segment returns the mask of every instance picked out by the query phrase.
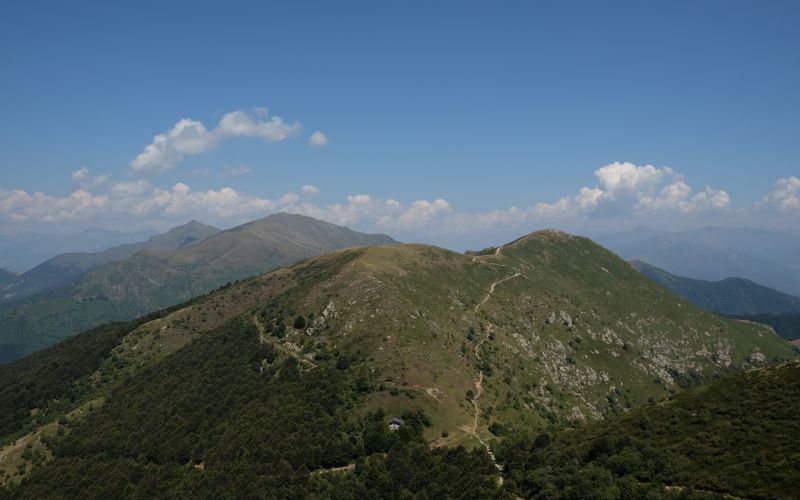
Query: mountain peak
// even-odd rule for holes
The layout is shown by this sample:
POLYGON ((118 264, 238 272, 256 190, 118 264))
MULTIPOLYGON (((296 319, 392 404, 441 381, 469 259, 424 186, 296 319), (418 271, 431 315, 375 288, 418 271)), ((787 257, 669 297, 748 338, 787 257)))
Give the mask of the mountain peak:
POLYGON ((220 232, 217 228, 207 225, 195 220, 192 220, 184 224, 172 228, 166 232, 149 238, 145 246, 149 249, 156 250, 160 250, 181 248, 205 239, 210 237, 220 232))
POLYGON ((583 238, 555 228, 546 228, 529 233, 502 246, 501 248, 515 246, 529 242, 542 241, 546 240, 551 241, 562 241, 560 242, 572 241, 581 239, 583 238))
POLYGON ((194 219, 193 219, 185 223, 174 227, 168 230, 165 234, 175 231, 178 231, 188 229, 199 229, 197 228, 210 229, 216 231, 220 230, 210 225, 205 224, 194 219))
POLYGON ((556 238, 563 239, 568 239, 577 238, 577 236, 559 229, 555 228, 547 228, 531 233, 531 236, 546 237, 556 238))

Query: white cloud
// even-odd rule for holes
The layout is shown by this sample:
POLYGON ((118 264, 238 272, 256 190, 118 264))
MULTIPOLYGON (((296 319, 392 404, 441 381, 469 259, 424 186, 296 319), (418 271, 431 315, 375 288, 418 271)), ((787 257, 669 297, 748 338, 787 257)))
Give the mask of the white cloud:
POLYGON ((598 181, 598 188, 603 192, 605 196, 613 200, 618 193, 638 193, 654 189, 662 179, 675 175, 669 167, 659 168, 648 165, 639 167, 631 163, 614 162, 593 172, 598 181))
POLYGON ((220 175, 223 178, 230 178, 243 176, 248 174, 252 172, 251 168, 244 165, 240 165, 240 166, 228 168, 223 169, 220 175))
POLYGON ((321 147, 327 145, 329 141, 325 134, 319 131, 314 131, 311 135, 308 141, 308 144, 314 147, 321 147))
POLYGON ((223 116, 215 132, 222 137, 253 137, 262 139, 267 142, 276 142, 284 140, 299 133, 302 127, 300 123, 287 124, 278 116, 268 117, 266 108, 258 108, 251 113, 243 111, 234 111, 223 116))
POLYGON ((173 168, 175 164, 187 156, 196 155, 212 150, 228 137, 246 137, 259 138, 267 142, 276 142, 284 140, 299 133, 302 127, 299 121, 288 125, 279 116, 267 117, 267 109, 259 108, 252 112, 236 111, 224 115, 216 128, 210 131, 200 122, 189 119, 179 120, 172 129, 165 133, 156 135, 153 140, 130 164, 131 174, 143 175, 164 172, 173 168))
POLYGON ((534 212, 537 216, 562 217, 572 218, 586 215, 601 209, 611 210, 621 213, 642 213, 662 211, 677 211, 685 213, 709 210, 724 210, 730 207, 730 198, 729 193, 706 186, 705 190, 693 195, 691 186, 686 183, 683 176, 668 167, 657 168, 651 165, 637 166, 631 163, 614 162, 593 172, 598 182, 595 187, 582 187, 574 198, 564 197, 552 204, 542 203, 535 205, 534 212))
POLYGON ((39 192, 31 194, 21 190, 5 191, 0 191, 0 214, 14 222, 26 222, 30 221, 44 223, 57 223, 75 218, 83 214, 104 209, 108 203, 108 195, 102 195, 95 196, 83 189, 79 189, 62 198, 52 196, 39 192))
POLYGON ((577 204, 579 209, 584 212, 589 212, 597 207, 605 193, 604 191, 597 187, 593 188, 584 187, 581 188, 577 197, 577 204))
POLYGON ((71 173, 71 178, 75 186, 85 189, 97 188, 105 185, 111 178, 110 174, 106 174, 97 176, 91 176, 88 167, 83 167, 71 173))
POLYGON ((202 123, 188 119, 181 119, 168 133, 156 135, 153 140, 130 164, 132 173, 139 174, 159 173, 172 169, 175 163, 188 155, 200 154, 216 147, 219 139, 218 135, 208 132, 202 123))
POLYGON ((73 182, 79 182, 84 180, 89 176, 89 171, 87 167, 83 167, 71 173, 71 178, 73 182))
POLYGON ((800 211, 800 178, 792 176, 793 177, 779 179, 775 184, 775 190, 771 192, 763 198, 761 202, 757 204, 757 208, 761 209, 766 208, 772 208, 785 213, 800 211))
MULTIPOLYGON (((555 201, 534 203, 528 206, 502 208, 479 213, 470 213, 456 209, 445 199, 421 199, 405 203, 394 198, 382 199, 365 193, 348 196, 343 202, 322 205, 312 202, 319 188, 309 184, 302 186, 298 194, 290 192, 276 198, 265 198, 244 193, 230 187, 194 192, 188 183, 179 182, 168 188, 154 186, 148 178, 95 185, 87 168, 72 173, 76 186, 70 195, 60 197, 39 193, 30 194, 22 190, 0 191, 0 223, 33 225, 58 223, 97 224, 102 220, 112 225, 132 224, 164 226, 194 218, 208 223, 229 226, 279 211, 300 213, 363 230, 408 234, 466 234, 482 231, 517 228, 522 231, 537 227, 578 223, 596 224, 611 219, 633 221, 686 219, 722 214, 738 217, 743 212, 731 210, 731 198, 727 192, 706 186, 702 191, 694 191, 681 175, 671 169, 616 163, 595 170, 596 186, 580 188, 574 196, 562 196, 555 201)), ((785 212, 800 209, 800 179, 794 177, 777 181, 775 191, 766 196, 760 206, 773 206, 785 212)))

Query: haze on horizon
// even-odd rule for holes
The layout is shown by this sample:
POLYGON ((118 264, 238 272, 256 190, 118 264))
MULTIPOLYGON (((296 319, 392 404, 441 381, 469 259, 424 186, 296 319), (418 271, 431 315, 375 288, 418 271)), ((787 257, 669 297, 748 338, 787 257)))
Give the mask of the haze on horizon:
POLYGON ((5 64, 0 101, 0 234, 7 238, 34 233, 78 233, 92 226, 115 231, 165 230, 193 219, 225 228, 281 211, 301 213, 364 231, 385 233, 403 241, 421 241, 458 249, 492 246, 539 228, 556 227, 595 236, 641 225, 669 231, 711 226, 755 227, 797 232, 800 209, 799 131, 800 67, 791 63, 800 49, 796 2, 715 2, 641 6, 636 3, 548 5, 510 4, 488 10, 479 3, 348 4, 238 5, 188 4, 112 6, 101 3, 52 4, 8 4, 0 7, 0 48, 5 64))

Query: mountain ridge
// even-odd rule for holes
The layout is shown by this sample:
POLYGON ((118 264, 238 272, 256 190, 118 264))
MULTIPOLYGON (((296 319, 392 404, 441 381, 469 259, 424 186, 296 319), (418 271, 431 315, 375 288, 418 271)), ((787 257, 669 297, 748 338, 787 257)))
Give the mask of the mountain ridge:
POLYGON ((787 293, 800 295, 800 268, 796 259, 800 252, 800 238, 794 233, 748 228, 722 227, 712 227, 674 232, 653 230, 645 227, 639 227, 634 230, 600 236, 597 241, 628 260, 638 259, 677 275, 707 280, 719 280, 732 276, 742 277, 787 293))
POLYGON ((368 235, 301 215, 287 214, 273 214, 261 219, 222 232, 193 221, 152 239, 149 248, 123 247, 122 251, 132 254, 123 259, 104 263, 59 288, 52 288, 0 308, 0 361, 7 361, 25 352, 108 321, 126 320, 185 301, 225 284, 345 246, 393 242, 387 235, 368 235), (207 236, 186 241, 186 236, 194 236, 198 229, 213 233, 207 236))
POLYGON ((116 231, 97 228, 89 228, 78 233, 63 233, 59 232, 47 233, 15 233, 3 234, 0 240, 0 266, 5 266, 19 274, 29 270, 45 261, 62 254, 69 253, 95 253, 116 246, 144 241, 161 232, 151 229, 132 231, 116 231))
POLYGON ((726 315, 739 315, 796 313, 800 312, 800 297, 794 296, 743 278, 731 277, 716 281, 702 280, 678 276, 640 260, 635 259, 630 261, 637 270, 660 285, 704 309, 726 315))
POLYGON ((101 251, 89 253, 84 252, 60 254, 17 276, 13 282, 7 284, 0 289, 0 304, 15 302, 32 295, 76 281, 98 266, 127 258, 141 250, 150 248, 165 249, 179 248, 217 233, 219 229, 193 221, 173 228, 164 233, 149 237, 146 241, 119 245, 101 251))

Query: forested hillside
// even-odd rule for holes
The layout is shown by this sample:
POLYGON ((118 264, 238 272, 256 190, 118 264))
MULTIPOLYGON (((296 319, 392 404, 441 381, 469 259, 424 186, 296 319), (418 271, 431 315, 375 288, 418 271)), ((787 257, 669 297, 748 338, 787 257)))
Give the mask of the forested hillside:
POLYGON ((655 498, 662 496, 681 498, 797 498, 800 475, 797 466, 800 461, 800 422, 795 411, 800 403, 800 362, 753 370, 674 396, 666 400, 596 424, 505 440, 496 453, 505 466, 507 491, 526 498, 655 498))

